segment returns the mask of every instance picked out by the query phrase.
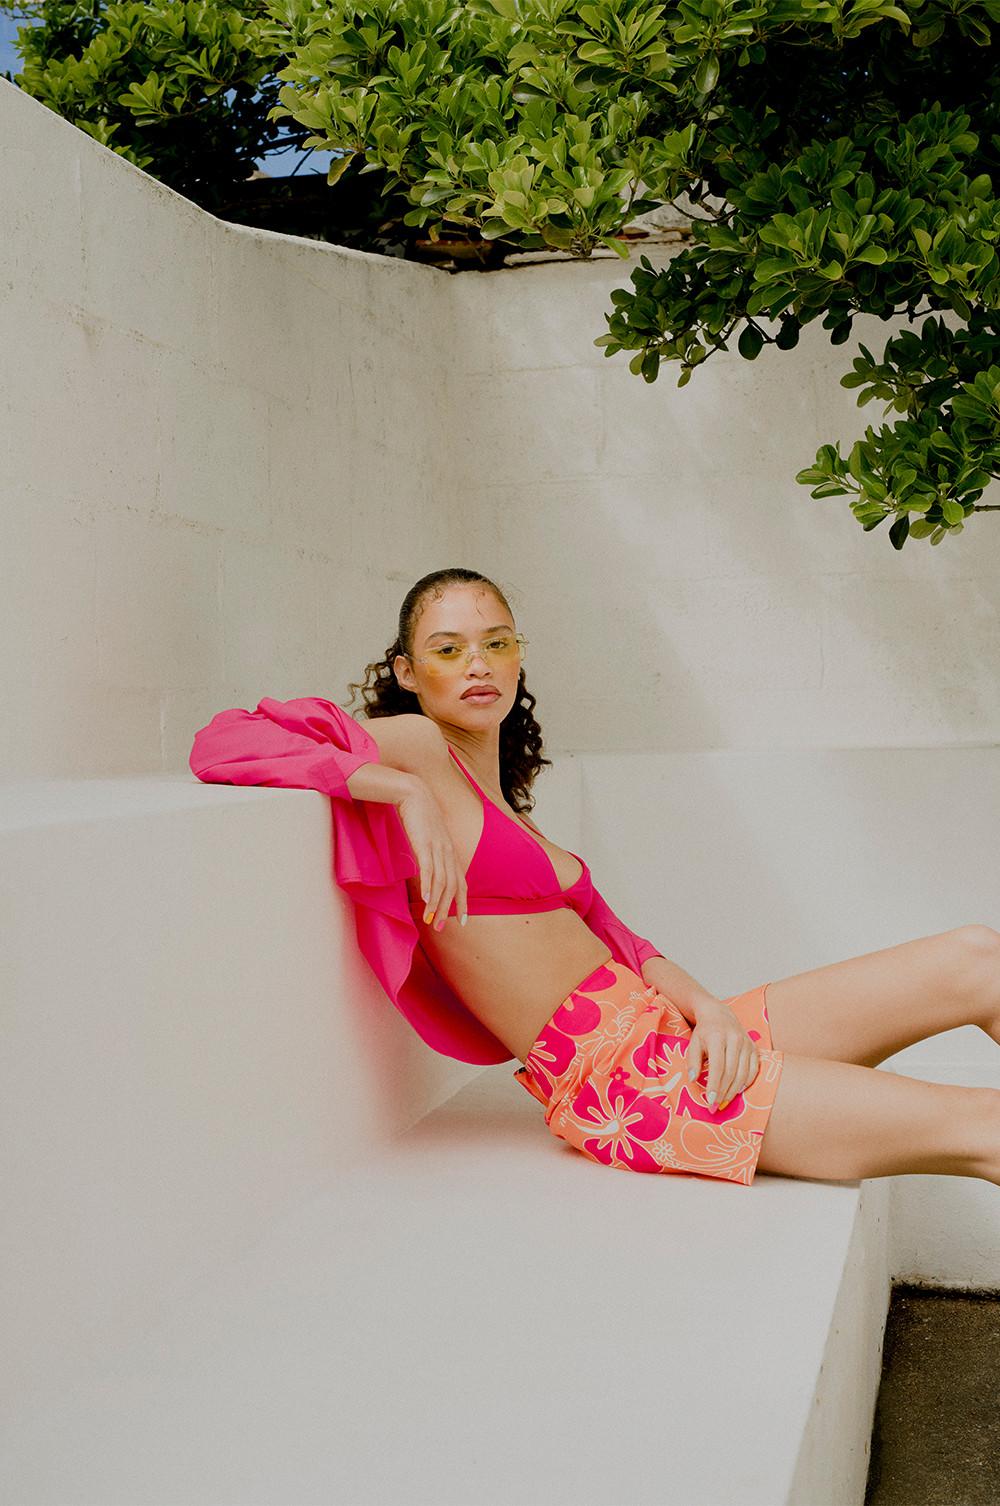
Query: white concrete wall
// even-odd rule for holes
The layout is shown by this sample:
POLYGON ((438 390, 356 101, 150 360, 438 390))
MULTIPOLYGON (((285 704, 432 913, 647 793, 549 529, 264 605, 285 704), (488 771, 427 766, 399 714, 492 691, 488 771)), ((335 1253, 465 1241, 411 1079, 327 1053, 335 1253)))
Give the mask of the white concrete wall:
MULTIPOLYGON (((905 321, 858 320, 852 343, 834 348, 818 324, 808 326, 794 352, 767 349, 751 364, 733 351, 715 353, 680 391, 677 366, 665 366, 651 386, 629 373, 627 352, 608 358, 591 342, 605 332, 611 289, 628 285, 628 267, 615 258, 599 262, 524 266, 484 276, 455 277, 452 294, 462 333, 450 379, 476 423, 465 426, 458 490, 476 520, 475 557, 484 571, 517 581, 531 650, 531 675, 551 747, 580 749, 845 748, 995 743, 1000 735, 1000 524, 995 513, 974 515, 961 534, 934 547, 919 539, 893 550, 886 523, 865 535, 842 497, 815 500, 793 478, 824 442, 852 442, 878 421, 879 403, 860 408, 839 381, 862 342, 877 354, 905 321)), ((669 249, 653 249, 654 266, 669 249)))
MULTIPOLYGON (((453 337, 448 275, 435 269, 227 224, 204 212, 4 80, 0 80, 0 476, 2 690, 7 713, 0 721, 0 781, 39 776, 88 777, 187 770, 193 732, 222 707, 313 694, 345 702, 348 686, 393 640, 398 602, 412 581, 444 560, 464 562, 454 540, 465 516, 453 495, 446 427, 445 370, 453 337)), ((395 1018, 385 1026, 401 1035, 399 1069, 418 1085, 402 1117, 455 1090, 475 1069, 430 1052, 395 1018)), ((262 964, 280 967, 277 947, 262 964)))
POLYGON ((454 338, 449 276, 435 269, 225 224, 142 172, 6 81, 0 80, 0 351, 1 554, 6 566, 0 609, 5 716, 0 735, 0 778, 186 770, 192 733, 222 706, 316 693, 338 701, 393 639, 399 601, 413 579, 442 563, 465 558, 455 534, 466 515, 452 488, 444 373, 454 338))
MULTIPOLYGON (((814 324, 793 353, 766 350, 755 364, 717 352, 681 391, 670 367, 649 387, 592 344, 628 267, 616 258, 461 275, 226 224, 207 214, 0 79, 0 186, 6 213, 0 265, 0 458, 6 487, 0 546, 13 567, 0 602, 6 696, 20 714, 3 722, 0 777, 183 770, 192 731, 221 706, 312 693, 343 701, 348 683, 391 642, 404 590, 425 571, 458 562, 498 577, 530 642, 528 666, 549 751, 995 744, 1000 733, 1000 522, 984 513, 935 549, 917 540, 894 552, 885 526, 865 536, 842 499, 815 501, 792 479, 824 440, 855 438, 877 414, 837 384, 855 346, 832 348, 814 324)), ((855 333, 878 352, 893 326, 865 319, 855 333)))

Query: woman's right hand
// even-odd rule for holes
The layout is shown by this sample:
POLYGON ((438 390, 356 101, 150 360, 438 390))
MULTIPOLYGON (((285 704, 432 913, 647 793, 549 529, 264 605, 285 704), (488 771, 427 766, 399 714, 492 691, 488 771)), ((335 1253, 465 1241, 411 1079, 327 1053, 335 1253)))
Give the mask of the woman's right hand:
POLYGON ((467 918, 467 886, 438 800, 427 785, 420 781, 397 805, 397 810, 418 863, 421 895, 426 906, 423 919, 438 931, 442 930, 454 899, 459 922, 465 926, 467 918))

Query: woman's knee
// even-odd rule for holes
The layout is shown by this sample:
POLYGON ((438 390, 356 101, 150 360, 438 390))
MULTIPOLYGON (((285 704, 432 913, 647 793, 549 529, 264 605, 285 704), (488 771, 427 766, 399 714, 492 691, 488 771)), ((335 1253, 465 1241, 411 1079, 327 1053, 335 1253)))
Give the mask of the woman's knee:
POLYGON ((961 938, 973 953, 995 963, 1000 962, 1000 931, 986 924, 972 923, 957 927, 955 934, 961 938))
POLYGON ((968 996, 976 1007, 974 1022, 994 1035, 1000 1022, 1000 933, 988 925, 970 924, 957 928, 953 935, 968 976, 968 996))

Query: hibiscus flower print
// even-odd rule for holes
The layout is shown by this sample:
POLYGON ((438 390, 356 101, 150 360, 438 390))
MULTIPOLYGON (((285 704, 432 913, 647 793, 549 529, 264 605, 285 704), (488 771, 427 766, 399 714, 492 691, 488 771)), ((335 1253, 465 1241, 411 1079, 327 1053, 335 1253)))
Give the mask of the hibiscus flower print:
MULTIPOLYGON (((601 1001, 575 989, 555 1012, 534 1042, 525 1059, 525 1067, 546 1097, 551 1098, 556 1080, 567 1073, 576 1056, 580 1039, 594 1033, 601 1025, 604 1014, 601 1001)), ((615 976, 608 968, 597 970, 596 986, 608 989, 615 981, 615 976), (603 972, 608 975, 602 982, 603 972)))
POLYGON ((649 1172, 658 1170, 658 1163, 647 1147, 664 1133, 670 1118, 670 1108, 662 1101, 646 1095, 630 1084, 626 1070, 617 1067, 605 1084, 588 1078, 561 1122, 563 1130, 569 1129, 589 1157, 608 1165, 620 1165, 632 1170, 649 1172))

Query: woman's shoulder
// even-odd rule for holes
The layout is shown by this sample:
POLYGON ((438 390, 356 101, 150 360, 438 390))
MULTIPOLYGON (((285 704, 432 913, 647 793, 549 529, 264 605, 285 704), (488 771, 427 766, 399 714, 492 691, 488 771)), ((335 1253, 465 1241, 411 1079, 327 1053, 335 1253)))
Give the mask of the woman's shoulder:
POLYGON ((446 741, 436 722, 421 713, 400 713, 393 715, 365 719, 361 724, 377 744, 382 762, 405 771, 423 775, 432 774, 439 775, 449 764, 446 741))

